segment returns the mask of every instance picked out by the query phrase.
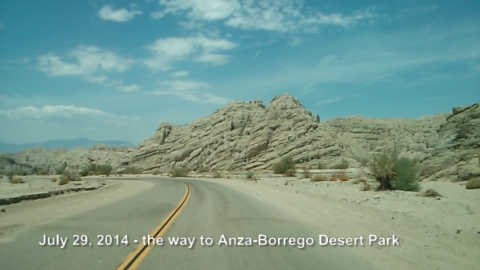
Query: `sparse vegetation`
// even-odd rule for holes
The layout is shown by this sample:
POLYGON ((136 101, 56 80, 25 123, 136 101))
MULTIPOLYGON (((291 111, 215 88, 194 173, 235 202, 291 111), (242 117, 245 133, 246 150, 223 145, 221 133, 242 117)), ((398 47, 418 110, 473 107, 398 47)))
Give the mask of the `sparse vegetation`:
POLYGON ((332 165, 330 169, 345 169, 349 168, 349 164, 348 161, 344 160, 341 161, 343 162, 333 165, 333 167, 332 165))
POLYGON ((122 173, 125 174, 136 174, 140 173, 137 171, 139 170, 134 167, 126 167, 123 171, 122 173))
POLYGON ((360 190, 363 191, 368 191, 372 190, 372 189, 371 185, 366 182, 364 182, 363 185, 360 190))
POLYGON ((51 179, 51 182, 57 182, 57 178, 55 177, 51 179))
POLYGON ((363 178, 359 178, 355 180, 354 180, 353 184, 366 183, 366 179, 362 177, 363 178))
POLYGON ((112 166, 109 164, 98 165, 96 164, 90 164, 88 167, 83 169, 80 173, 81 176, 101 175, 109 176, 112 171, 112 166))
POLYGON ((55 170, 57 176, 58 175, 62 175, 67 166, 66 162, 65 164, 64 162, 62 165, 55 170))
POLYGON ((12 169, 12 171, 8 171, 6 174, 6 176, 10 183, 12 181, 15 175, 15 173, 12 169))
POLYGON ((68 179, 70 181, 81 181, 81 177, 80 174, 74 171, 69 169, 65 169, 62 174, 61 178, 60 178, 61 180, 66 179, 68 179))
POLYGON ((466 185, 466 189, 480 189, 480 178, 476 178, 472 179, 469 179, 471 180, 467 181, 466 185))
POLYGON ((331 176, 329 179, 329 181, 337 181, 338 179, 339 178, 335 176, 331 176))
POLYGON ((317 164, 317 169, 325 169, 328 167, 324 165, 326 164, 324 164, 320 162, 317 164))
POLYGON ((303 178, 309 178, 311 177, 310 170, 309 172, 308 168, 304 167, 301 169, 303 169, 302 174, 303 174, 303 178))
POLYGON ((159 174, 159 170, 158 169, 154 169, 156 170, 153 170, 152 175, 158 175, 159 174))
POLYGON ((284 176, 288 177, 292 177, 296 175, 296 170, 294 169, 291 169, 287 170, 284 174, 284 176))
POLYGON ((342 174, 338 176, 338 180, 343 181, 348 181, 349 179, 349 177, 347 175, 343 174, 342 174))
POLYGON ((275 174, 287 174, 288 171, 290 171, 289 174, 291 174, 295 175, 294 170, 295 172, 295 163, 291 156, 284 156, 281 161, 273 165, 273 170, 275 174))
POLYGON ((417 160, 412 160, 406 157, 398 158, 398 152, 394 151, 392 154, 382 153, 374 156, 373 161, 370 165, 370 168, 375 178, 379 183, 377 190, 389 190, 398 189, 408 191, 416 191, 420 190, 420 186, 418 183, 418 177, 419 169, 417 160))
POLYGON ((21 178, 14 178, 9 182, 12 184, 16 184, 25 183, 23 179, 21 178))
POLYGON ((171 176, 174 177, 184 177, 188 176, 188 174, 190 170, 187 168, 180 167, 178 168, 174 168, 172 172, 171 171, 171 176))
POLYGON ((246 176, 247 179, 253 179, 254 177, 254 172, 250 171, 247 171, 246 176))
POLYGON ((213 178, 221 178, 222 176, 220 172, 214 172, 213 174, 213 178))
POLYGON ((322 175, 316 175, 312 178, 311 179, 312 182, 326 181, 328 180, 327 177, 326 177, 322 175))
POLYGON ((59 182, 58 181, 58 185, 64 185, 69 183, 71 181, 67 178, 61 178, 59 182))
POLYGON ((204 173, 210 171, 210 168, 207 166, 203 166, 197 169, 197 173, 204 173))

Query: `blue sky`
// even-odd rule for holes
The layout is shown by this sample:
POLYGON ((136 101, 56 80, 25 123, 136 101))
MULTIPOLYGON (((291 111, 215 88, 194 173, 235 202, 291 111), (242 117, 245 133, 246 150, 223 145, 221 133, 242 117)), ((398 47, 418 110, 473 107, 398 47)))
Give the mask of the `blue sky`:
POLYGON ((102 1, 43 1, 7 0, 0 3, 0 107, 0 141, 11 143, 38 142, 51 139, 87 137, 98 140, 115 139, 139 143, 153 134, 160 123, 186 124, 212 113, 232 100, 245 101, 260 99, 267 104, 275 95, 289 93, 297 98, 311 111, 320 115, 321 120, 351 115, 382 118, 403 117, 413 118, 448 111, 454 106, 480 102, 480 1, 343 1, 252 0, 102 1))

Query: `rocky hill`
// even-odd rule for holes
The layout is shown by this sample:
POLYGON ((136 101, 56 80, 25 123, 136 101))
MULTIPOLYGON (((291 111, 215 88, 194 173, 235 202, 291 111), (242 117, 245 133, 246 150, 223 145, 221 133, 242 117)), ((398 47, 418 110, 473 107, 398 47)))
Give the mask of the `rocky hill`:
POLYGON ((144 172, 168 172, 175 167, 187 167, 193 170, 204 167, 214 170, 261 170, 270 169, 272 165, 286 155, 292 156, 299 166, 313 168, 321 166, 330 166, 346 160, 353 167, 365 166, 374 153, 398 147, 404 155, 420 158, 422 165, 422 179, 458 181, 480 176, 478 155, 480 154, 480 103, 462 107, 456 107, 449 113, 427 116, 416 119, 373 119, 356 116, 333 119, 320 123, 320 118, 303 107, 298 100, 287 94, 273 97, 268 106, 259 100, 248 102, 232 102, 223 108, 206 117, 198 119, 187 125, 178 126, 164 122, 159 125, 155 134, 141 144, 129 149, 100 146, 89 148, 79 148, 72 150, 59 150, 31 149, 14 155, 0 155, 0 170, 8 170, 15 164, 29 170, 38 171, 39 167, 51 170, 65 162, 71 167, 81 169, 91 163, 111 163, 119 173, 127 167, 134 167, 144 172))

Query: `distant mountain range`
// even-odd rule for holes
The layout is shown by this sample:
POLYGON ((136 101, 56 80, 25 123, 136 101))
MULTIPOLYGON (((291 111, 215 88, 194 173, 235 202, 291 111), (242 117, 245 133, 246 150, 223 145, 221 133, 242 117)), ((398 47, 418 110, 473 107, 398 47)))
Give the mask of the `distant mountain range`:
POLYGON ((86 138, 77 138, 79 139, 65 140, 67 139, 59 140, 51 140, 39 143, 13 144, 11 144, 0 142, 0 153, 13 153, 35 147, 42 147, 52 149, 59 148, 72 149, 78 147, 88 147, 100 144, 105 144, 111 146, 125 146, 130 147, 134 145, 129 142, 116 140, 100 141, 91 140, 86 138))

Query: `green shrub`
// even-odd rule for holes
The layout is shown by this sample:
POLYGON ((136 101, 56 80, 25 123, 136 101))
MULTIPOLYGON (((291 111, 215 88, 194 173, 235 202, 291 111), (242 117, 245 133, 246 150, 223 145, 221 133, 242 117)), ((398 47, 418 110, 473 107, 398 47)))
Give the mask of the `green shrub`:
POLYGON ((102 164, 104 165, 97 166, 96 171, 97 173, 102 175, 109 176, 112 171, 112 166, 109 164, 102 164))
POLYGON ((284 174, 288 172, 286 171, 294 171, 295 169, 295 163, 291 156, 285 156, 287 157, 283 157, 281 161, 277 163, 274 164, 273 169, 274 173, 277 174, 284 174))
POLYGON ((344 160, 341 163, 333 165, 332 167, 331 165, 331 169, 345 169, 349 168, 349 164, 348 161, 344 160))
POLYGON ((211 169, 207 166, 203 166, 197 169, 198 174, 199 173, 204 173, 209 171, 211 169))
POLYGON ((408 191, 416 191, 420 190, 420 186, 418 183, 418 176, 420 169, 418 165, 418 160, 412 160, 406 157, 398 158, 398 152, 394 151, 392 154, 385 153, 379 154, 374 156, 373 161, 370 165, 370 168, 375 178, 380 184, 377 188, 379 190, 387 190, 398 189, 408 191))
POLYGON ((188 168, 174 168, 172 172, 172 177, 184 177, 188 176, 189 170, 188 168))
POLYGON ((66 162, 65 164, 64 162, 62 165, 55 170, 57 175, 62 175, 67 166, 66 162))
POLYGON ((80 181, 82 180, 80 174, 74 171, 69 169, 65 169, 62 174, 61 179, 62 180, 64 179, 68 179, 70 181, 80 181))
POLYGON ((466 189, 480 189, 480 178, 476 178, 472 179, 469 179, 471 180, 467 181, 466 185, 466 189))
POLYGON ((246 176, 247 179, 253 179, 254 177, 254 172, 250 171, 247 171, 246 176))
POLYGON ((123 174, 136 174, 140 173, 137 171, 139 170, 134 167, 127 167, 123 170, 123 174))
POLYGON ((396 189, 408 191, 420 191, 420 186, 418 182, 419 169, 417 160, 413 160, 403 157, 396 160, 394 164, 393 168, 395 175, 393 181, 394 188, 396 189))
POLYGON ((213 178, 221 178, 222 176, 219 172, 215 172, 214 171, 213 178))
POLYGON ((317 169, 325 169, 328 167, 324 165, 326 164, 324 164, 320 162, 317 164, 317 169))

